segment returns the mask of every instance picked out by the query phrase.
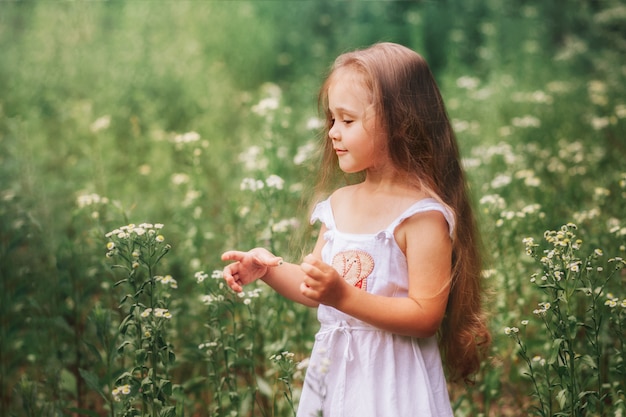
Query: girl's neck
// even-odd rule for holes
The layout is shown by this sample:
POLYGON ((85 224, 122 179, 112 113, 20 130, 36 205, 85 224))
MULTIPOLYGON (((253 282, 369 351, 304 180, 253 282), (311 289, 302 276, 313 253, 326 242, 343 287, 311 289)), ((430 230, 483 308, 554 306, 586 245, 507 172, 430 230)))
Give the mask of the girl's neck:
POLYGON ((359 234, 370 234, 379 232, 391 224, 395 218, 416 202, 428 197, 427 193, 417 187, 396 181, 374 181, 367 179, 360 183, 337 190, 333 195, 331 202, 333 213, 338 230, 348 233, 359 234))
POLYGON ((402 174, 396 170, 371 170, 366 173, 364 181, 358 185, 362 191, 373 194, 383 193, 382 194, 396 193, 400 192, 409 194, 413 194, 421 191, 420 187, 413 181, 409 180, 407 176, 402 174))
POLYGON ((397 202, 401 205, 410 204, 422 199, 429 197, 429 194, 419 187, 406 182, 390 181, 384 181, 374 182, 366 180, 353 186, 351 193, 354 200, 363 203, 368 201, 372 202, 379 201, 383 201, 387 204, 392 205, 397 202))

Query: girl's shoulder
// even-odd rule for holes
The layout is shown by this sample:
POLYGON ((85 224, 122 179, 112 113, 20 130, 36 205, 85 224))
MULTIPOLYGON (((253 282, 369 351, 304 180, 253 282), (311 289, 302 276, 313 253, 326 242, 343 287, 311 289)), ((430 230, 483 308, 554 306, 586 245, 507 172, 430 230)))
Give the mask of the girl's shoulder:
POLYGON ((354 193, 356 189, 357 185, 350 185, 344 186, 333 191, 328 198, 334 204, 332 205, 338 204, 342 204, 345 202, 350 200, 354 193))

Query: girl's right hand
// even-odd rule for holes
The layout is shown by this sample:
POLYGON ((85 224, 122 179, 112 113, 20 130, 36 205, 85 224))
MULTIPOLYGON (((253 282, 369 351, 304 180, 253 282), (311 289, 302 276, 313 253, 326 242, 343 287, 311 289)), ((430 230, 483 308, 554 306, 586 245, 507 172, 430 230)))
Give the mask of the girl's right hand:
POLYGON ((282 258, 277 257, 270 252, 263 248, 256 248, 247 252, 237 251, 228 251, 222 254, 221 259, 225 261, 236 261, 224 267, 223 276, 228 286, 235 292, 241 292, 244 286, 266 275, 270 267, 278 266, 283 263, 282 258))

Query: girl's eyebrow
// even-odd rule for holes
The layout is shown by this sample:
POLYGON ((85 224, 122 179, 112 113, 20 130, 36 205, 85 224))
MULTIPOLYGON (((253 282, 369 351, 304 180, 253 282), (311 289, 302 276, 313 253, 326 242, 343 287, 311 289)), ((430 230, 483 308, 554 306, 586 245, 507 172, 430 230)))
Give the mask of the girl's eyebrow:
POLYGON ((329 107, 329 111, 332 113, 341 113, 356 114, 356 111, 343 107, 340 106, 340 107, 333 108, 335 109, 329 107))

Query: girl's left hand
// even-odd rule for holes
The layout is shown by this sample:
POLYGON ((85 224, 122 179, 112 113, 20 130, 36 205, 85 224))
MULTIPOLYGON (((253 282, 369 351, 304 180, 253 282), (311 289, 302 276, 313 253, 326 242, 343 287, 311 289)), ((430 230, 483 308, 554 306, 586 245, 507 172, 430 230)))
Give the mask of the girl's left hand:
POLYGON ((304 258, 301 268, 306 275, 300 288, 302 294, 308 298, 322 304, 332 306, 336 306, 343 296, 346 290, 350 286, 346 282, 332 266, 325 263, 310 254, 304 258))
POLYGON ((222 260, 229 261, 236 261, 224 267, 223 276, 229 287, 236 292, 242 292, 244 286, 266 275, 269 268, 283 264, 282 258, 277 257, 264 248, 256 248, 247 252, 237 251, 228 251, 222 254, 222 260))

